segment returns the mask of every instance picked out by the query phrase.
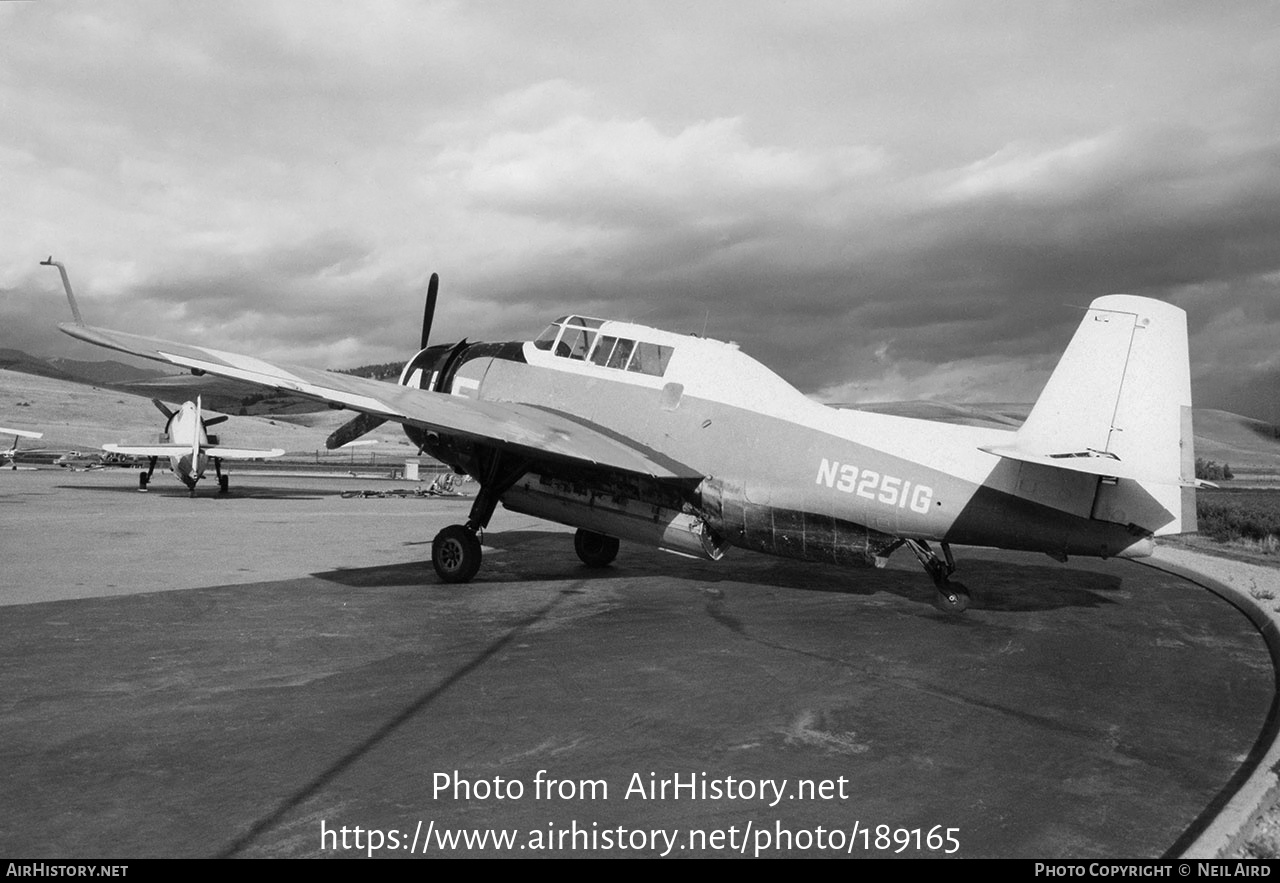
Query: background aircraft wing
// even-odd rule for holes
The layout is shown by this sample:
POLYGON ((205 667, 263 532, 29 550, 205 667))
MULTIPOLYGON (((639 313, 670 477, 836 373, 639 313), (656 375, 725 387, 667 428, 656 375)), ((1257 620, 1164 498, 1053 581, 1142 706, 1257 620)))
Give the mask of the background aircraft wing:
POLYGON ((104 444, 101 449, 109 452, 131 456, 150 457, 167 457, 191 452, 191 444, 128 445, 118 444, 104 444))
POLYGON ((0 427, 0 434, 29 438, 38 439, 43 437, 43 433, 34 431, 15 429, 0 427))
POLYGON ((201 447, 201 450, 210 456, 222 459, 238 460, 245 459, 266 459, 284 456, 285 450, 277 448, 261 450, 236 448, 214 445, 201 447))
POLYGON ((466 438, 533 458, 617 469, 663 479, 699 480, 703 474, 654 450, 573 417, 530 405, 482 401, 318 369, 268 362, 258 358, 74 323, 63 323, 59 329, 73 337, 102 347, 220 377, 227 377, 449 435, 466 438))

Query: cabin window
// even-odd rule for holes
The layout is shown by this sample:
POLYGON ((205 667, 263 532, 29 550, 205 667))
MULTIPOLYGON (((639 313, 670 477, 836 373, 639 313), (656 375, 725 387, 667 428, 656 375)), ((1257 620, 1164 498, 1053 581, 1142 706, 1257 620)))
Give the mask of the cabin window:
POLYGON ((637 343, 635 351, 626 370, 654 376, 661 376, 665 373, 673 348, 671 347, 641 341, 637 343))
POLYGON ((574 316, 569 316, 563 320, 563 331, 554 350, 555 355, 576 360, 585 360, 591 349, 597 335, 597 329, 603 324, 603 320, 574 316))
POLYGON ((574 360, 587 361, 599 366, 660 377, 664 375, 674 347, 598 334, 604 320, 571 315, 559 318, 545 329, 533 342, 537 349, 551 351, 557 356, 574 360))
POLYGON ((597 344, 590 357, 591 362, 599 366, 605 366, 617 340, 616 336, 601 336, 597 344))
POLYGON ((619 339, 610 356, 607 363, 607 367, 617 369, 625 369, 626 365, 635 345, 634 341, 627 339, 619 339))
POLYGON ((555 355, 576 360, 584 360, 590 346, 592 333, 578 327, 566 327, 555 349, 555 355))
POLYGON ((533 342, 535 347, 541 350, 550 351, 554 344, 555 340, 561 329, 561 323, 564 319, 560 319, 549 325, 533 342))

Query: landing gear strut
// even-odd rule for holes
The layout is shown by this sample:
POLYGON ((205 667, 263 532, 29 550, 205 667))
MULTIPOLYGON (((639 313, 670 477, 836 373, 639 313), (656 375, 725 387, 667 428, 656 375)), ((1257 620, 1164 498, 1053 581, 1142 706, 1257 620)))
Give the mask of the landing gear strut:
POLYGON ((432 564, 441 581, 449 583, 466 583, 478 573, 482 557, 480 537, 490 521, 500 497, 525 475, 529 465, 528 461, 516 459, 498 452, 493 452, 481 458, 481 475, 476 475, 480 485, 466 524, 446 527, 437 534, 432 543, 432 564))
POLYGON ((940 560, 924 540, 899 539, 882 554, 884 558, 899 546, 906 545, 913 553, 933 581, 938 593, 935 597, 934 605, 944 612, 961 613, 967 609, 971 599, 967 589, 962 583, 950 581, 950 577, 956 568, 949 544, 944 542, 940 544, 946 561, 940 560))
POLYGON ((226 495, 229 491, 229 476, 223 475, 221 471, 221 461, 219 457, 213 459, 219 490, 219 494, 226 495))
POLYGON ((149 457, 149 467, 146 472, 139 473, 139 492, 147 492, 149 483, 157 463, 158 457, 149 457))

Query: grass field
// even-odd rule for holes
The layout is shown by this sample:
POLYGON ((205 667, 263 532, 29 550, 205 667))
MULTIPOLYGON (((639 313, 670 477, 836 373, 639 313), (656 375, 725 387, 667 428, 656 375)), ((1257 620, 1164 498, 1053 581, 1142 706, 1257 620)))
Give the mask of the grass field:
POLYGON ((1203 489, 1197 492, 1197 514, 1200 534, 1219 543, 1240 547, 1254 554, 1280 557, 1280 486, 1270 488, 1231 488, 1203 489))

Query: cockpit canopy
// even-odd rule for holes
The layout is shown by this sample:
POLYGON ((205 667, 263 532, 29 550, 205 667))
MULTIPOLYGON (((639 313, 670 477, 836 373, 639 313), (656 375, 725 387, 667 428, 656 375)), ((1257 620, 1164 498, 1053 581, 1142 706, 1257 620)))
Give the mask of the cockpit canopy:
POLYGON ((573 315, 559 318, 545 329, 534 341, 535 347, 571 360, 586 361, 604 367, 660 377, 664 375, 673 351, 672 346, 600 333, 605 320, 573 315))

